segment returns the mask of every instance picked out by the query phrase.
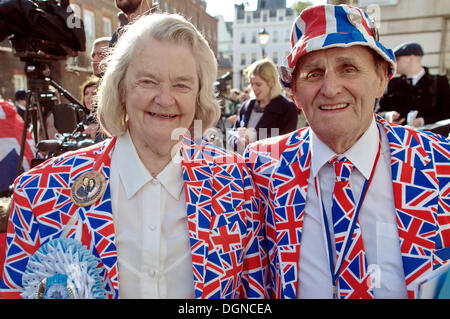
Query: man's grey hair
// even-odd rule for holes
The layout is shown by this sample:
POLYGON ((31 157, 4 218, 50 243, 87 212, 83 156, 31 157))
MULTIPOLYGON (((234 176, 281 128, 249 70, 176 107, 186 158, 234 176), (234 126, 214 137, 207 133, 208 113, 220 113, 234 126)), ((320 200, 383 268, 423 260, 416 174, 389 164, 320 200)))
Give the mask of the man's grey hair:
POLYGON ((108 43, 108 45, 111 39, 111 37, 101 37, 99 38, 98 38, 93 42, 91 51, 90 56, 92 57, 94 50, 95 46, 102 43, 108 43))

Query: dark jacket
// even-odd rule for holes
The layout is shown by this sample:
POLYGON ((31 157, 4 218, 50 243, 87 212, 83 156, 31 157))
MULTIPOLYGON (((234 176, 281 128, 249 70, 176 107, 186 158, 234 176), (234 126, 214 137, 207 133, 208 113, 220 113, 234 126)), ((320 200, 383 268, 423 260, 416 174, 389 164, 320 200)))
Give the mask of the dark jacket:
POLYGON ((380 107, 378 113, 390 111, 396 111, 400 113, 402 118, 406 118, 409 111, 414 110, 418 111, 417 117, 423 117, 425 124, 433 123, 442 120, 450 118, 450 89, 448 80, 446 76, 436 75, 429 74, 428 68, 424 67, 425 73, 423 77, 413 86, 408 81, 405 75, 391 79, 388 85, 388 89, 380 100, 380 107))
MULTIPOLYGON (((295 103, 281 95, 279 95, 271 100, 268 105, 264 108, 264 112, 261 118, 255 127, 257 134, 257 139, 259 139, 271 137, 271 129, 279 129, 279 136, 296 130, 298 115, 298 111, 295 103), (265 128, 267 133, 260 132, 260 128, 265 128), (260 133, 265 134, 260 137, 260 133)), ((255 106, 256 100, 254 99, 249 99, 241 107, 236 121, 233 128, 235 130, 240 127, 247 127, 252 111, 255 106)), ((228 146, 233 146, 236 151, 236 137, 230 134, 228 138, 228 146)))

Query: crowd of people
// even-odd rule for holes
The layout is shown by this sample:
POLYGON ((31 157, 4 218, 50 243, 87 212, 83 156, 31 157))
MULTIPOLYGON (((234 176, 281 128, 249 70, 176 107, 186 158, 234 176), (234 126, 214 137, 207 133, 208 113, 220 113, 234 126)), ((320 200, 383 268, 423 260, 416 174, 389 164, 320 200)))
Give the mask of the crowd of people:
MULTIPOLYGON (((450 298, 449 254, 450 250, 450 171, 450 143, 448 136, 417 129, 436 122, 450 120, 449 87, 446 77, 432 75, 421 65, 422 47, 416 43, 406 43, 393 50, 379 42, 374 24, 363 9, 345 5, 321 5, 305 8, 293 23, 291 49, 284 65, 277 66, 269 59, 256 60, 244 72, 249 85, 242 91, 234 88, 222 106, 215 91, 217 61, 207 41, 191 22, 177 14, 155 13, 148 1, 115 1, 127 16, 113 38, 96 41, 92 53, 94 75, 81 86, 85 132, 97 144, 51 158, 16 178, 12 197, 1 206, 7 213, 0 216, 3 238, 0 290, 0 298, 60 297, 91 298, 319 298, 324 299, 427 298, 421 284, 439 275, 443 282, 430 298, 450 298), (223 116, 224 111, 230 127, 225 148, 211 144, 203 134, 223 116), (97 261, 75 275, 74 265, 81 257, 97 261), (304 115, 305 125, 299 125, 299 117, 304 115)), ((23 91, 16 93, 17 110, 23 109, 23 91)))

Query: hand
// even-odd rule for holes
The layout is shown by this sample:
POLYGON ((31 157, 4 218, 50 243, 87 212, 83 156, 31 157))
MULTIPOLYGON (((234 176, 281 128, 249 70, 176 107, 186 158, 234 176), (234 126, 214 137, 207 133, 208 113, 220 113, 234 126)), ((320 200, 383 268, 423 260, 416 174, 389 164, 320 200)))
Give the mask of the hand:
POLYGON ((238 137, 237 142, 239 146, 246 147, 249 143, 249 138, 248 129, 244 127, 241 127, 237 128, 238 137))
POLYGON ((227 120, 231 125, 234 125, 235 121, 236 123, 237 115, 232 115, 228 117, 227 120))
POLYGON ((406 120, 406 118, 400 118, 400 113, 399 113, 396 111, 391 111, 386 113, 386 119, 390 122, 394 124, 398 124, 399 125, 403 124, 406 120))
POLYGON ((423 117, 417 117, 419 118, 415 118, 412 124, 413 127, 419 127, 424 125, 424 121, 423 117))
POLYGON ((97 133, 98 128, 97 124, 93 123, 94 124, 89 124, 85 129, 83 133, 89 136, 93 140, 95 140, 95 137, 97 133))

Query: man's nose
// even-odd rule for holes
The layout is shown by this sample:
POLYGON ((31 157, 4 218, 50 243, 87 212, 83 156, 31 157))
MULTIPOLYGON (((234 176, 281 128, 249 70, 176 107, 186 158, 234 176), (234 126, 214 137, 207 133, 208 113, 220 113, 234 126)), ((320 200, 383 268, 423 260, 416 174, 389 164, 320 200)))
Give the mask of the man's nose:
POLYGON ((326 71, 324 75, 320 93, 326 97, 333 97, 340 93, 342 89, 342 81, 334 72, 330 72, 326 71))

